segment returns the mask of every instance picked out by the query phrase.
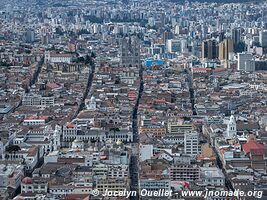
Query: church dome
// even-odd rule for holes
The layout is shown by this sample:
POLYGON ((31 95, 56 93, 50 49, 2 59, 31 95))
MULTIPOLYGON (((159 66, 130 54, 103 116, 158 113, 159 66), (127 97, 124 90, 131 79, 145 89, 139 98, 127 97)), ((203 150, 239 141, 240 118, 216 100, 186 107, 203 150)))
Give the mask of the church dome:
POLYGON ((75 143, 81 143, 83 141, 77 138, 72 142, 75 143))
POLYGON ((22 183, 25 184, 32 184, 33 182, 32 178, 28 177, 24 177, 26 178, 23 178, 22 183))
POLYGON ((83 141, 77 138, 72 142, 72 148, 73 150, 78 149, 82 150, 84 147, 84 145, 83 141))

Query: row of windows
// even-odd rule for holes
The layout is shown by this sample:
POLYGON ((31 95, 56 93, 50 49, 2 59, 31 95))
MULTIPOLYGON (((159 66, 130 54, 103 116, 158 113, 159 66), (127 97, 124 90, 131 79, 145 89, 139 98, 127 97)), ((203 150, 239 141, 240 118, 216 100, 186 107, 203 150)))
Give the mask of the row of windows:
POLYGON ((73 191, 71 190, 56 189, 51 189, 50 192, 64 192, 65 193, 73 191))
POLYGON ((44 189, 47 188, 43 185, 40 186, 36 185, 32 187, 32 186, 25 187, 27 186, 23 185, 23 189, 25 189, 26 188, 31 190, 32 188, 37 189, 44 189))
POLYGON ((30 122, 24 121, 24 124, 27 125, 41 125, 45 124, 45 121, 32 121, 30 122))
POLYGON ((120 185, 97 185, 97 188, 121 188, 124 186, 120 185))
POLYGON ((213 182, 211 181, 216 182, 223 182, 223 180, 221 179, 206 179, 207 182, 213 182))

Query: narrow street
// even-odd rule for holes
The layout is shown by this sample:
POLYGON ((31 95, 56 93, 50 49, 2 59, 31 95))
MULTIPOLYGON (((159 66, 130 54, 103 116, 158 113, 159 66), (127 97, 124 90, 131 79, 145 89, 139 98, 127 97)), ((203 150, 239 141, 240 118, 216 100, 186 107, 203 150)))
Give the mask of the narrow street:
MULTIPOLYGON (((230 190, 234 191, 232 184, 228 177, 226 172, 223 166, 223 164, 215 147, 213 146, 212 148, 216 155, 216 164, 218 168, 220 168, 225 176, 225 185, 228 190, 230 190)), ((193 86, 193 80, 191 72, 187 69, 186 72, 189 86, 190 98, 192 106, 193 114, 193 115, 197 115, 195 108, 195 96, 194 98, 195 92, 193 86)), ((209 138, 205 138, 208 140, 209 140, 209 138)))
MULTIPOLYGON (((194 98, 195 92, 193 86, 193 80, 191 72, 187 69, 186 72, 188 81, 190 96, 190 98, 192 106, 193 115, 197 115, 195 108, 195 96, 194 98)), ((221 169, 225 176, 225 186, 226 186, 228 190, 234 190, 230 180, 229 179, 226 172, 224 168, 221 160, 215 147, 213 147, 214 152, 216 153, 216 157, 217 161, 216 163, 217 167, 221 169)))
POLYGON ((95 62, 92 58, 92 62, 89 65, 89 74, 86 87, 84 92, 83 95, 83 96, 78 106, 78 108, 72 117, 72 119, 75 119, 77 116, 83 109, 85 105, 85 100, 87 97, 91 89, 92 83, 93 83, 93 79, 95 71, 95 62))
POLYGON ((186 68, 187 79, 189 88, 190 98, 191 103, 192 107, 193 115, 197 115, 195 108, 195 102, 194 91, 193 84, 193 80, 191 72, 187 69, 186 68))
POLYGON ((219 156, 218 152, 214 146, 213 149, 216 155, 216 164, 219 169, 221 169, 225 177, 225 187, 229 190, 234 191, 234 189, 230 180, 225 169, 221 160, 219 156))
MULTIPOLYGON (((44 57, 42 57, 40 61, 37 63, 36 68, 32 77, 29 81, 29 83, 27 87, 25 88, 25 92, 26 94, 30 92, 30 90, 31 86, 35 84, 38 79, 40 73, 43 65, 44 63, 44 57)), ((20 100, 12 110, 13 113, 18 107, 20 107, 22 104, 22 95, 20 99, 20 100)))
POLYGON ((30 81, 29 82, 29 86, 25 89, 25 93, 29 93, 30 91, 30 87, 35 84, 38 79, 40 73, 43 65, 44 63, 44 57, 42 57, 40 61, 37 63, 36 68, 32 77, 30 81))
POLYGON ((131 197, 132 200, 140 199, 139 198, 139 152, 139 143, 138 124, 138 116, 137 118, 139 104, 141 99, 144 87, 143 78, 143 67, 141 66, 139 73, 140 83, 138 95, 136 103, 133 110, 132 119, 133 140, 132 147, 132 151, 130 167, 130 173, 131 181, 130 190, 133 191, 137 191, 137 196, 135 197, 131 197))

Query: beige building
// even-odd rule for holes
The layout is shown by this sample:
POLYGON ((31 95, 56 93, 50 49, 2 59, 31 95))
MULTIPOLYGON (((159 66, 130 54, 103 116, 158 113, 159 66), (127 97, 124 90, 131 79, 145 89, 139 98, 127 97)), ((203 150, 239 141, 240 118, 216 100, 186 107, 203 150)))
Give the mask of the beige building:
POLYGON ((141 127, 140 126, 139 131, 141 135, 145 134, 153 136, 151 137, 159 138, 163 137, 166 133, 166 128, 164 127, 156 126, 144 127, 145 126, 141 127))
POLYGON ((219 60, 229 60, 229 53, 233 52, 233 40, 231 39, 227 39, 223 40, 220 44, 219 42, 219 60))
POLYGON ((109 178, 111 179, 100 179, 96 181, 96 189, 101 193, 105 192, 106 190, 111 191, 123 191, 129 189, 128 187, 129 183, 130 180, 127 178, 120 179, 114 178, 116 179, 109 178))

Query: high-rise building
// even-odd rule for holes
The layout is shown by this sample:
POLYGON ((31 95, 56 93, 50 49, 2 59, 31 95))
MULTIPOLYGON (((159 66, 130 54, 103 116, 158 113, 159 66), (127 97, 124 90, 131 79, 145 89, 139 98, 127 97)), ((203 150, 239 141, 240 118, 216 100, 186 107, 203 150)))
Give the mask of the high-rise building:
POLYGON ((244 52, 242 53, 238 53, 238 70, 241 71, 246 71, 250 72, 255 71, 255 61, 252 54, 244 52))
POLYGON ((241 30, 237 28, 233 28, 235 29, 232 29, 231 39, 233 40, 234 45, 239 43, 241 40, 241 30))
POLYGON ((261 32, 260 30, 259 37, 259 42, 261 47, 267 47, 267 30, 262 30, 261 32))
POLYGON ((188 132, 184 134, 184 150, 185 154, 189 155, 194 156, 198 155, 200 151, 199 138, 199 134, 196 132, 188 132))
POLYGON ((229 53, 233 52, 234 48, 233 50, 233 40, 231 39, 227 39, 223 40, 220 44, 219 42, 219 60, 229 60, 229 53))
POLYGON ((204 39, 207 37, 208 31, 208 27, 206 25, 202 25, 201 30, 203 40, 204 39))
POLYGON ((245 50, 245 46, 243 44, 241 40, 241 29, 239 28, 234 28, 233 30, 232 28, 231 39, 233 40, 234 52, 241 52, 245 50))
POLYGON ((24 41, 27 43, 33 43, 35 40, 35 34, 33 30, 27 30, 24 34, 24 41))
POLYGON ((181 41, 172 39, 168 40, 167 41, 167 50, 169 53, 180 52, 181 50, 181 41))
POLYGON ((187 53, 188 51, 188 45, 187 40, 183 39, 182 41, 181 39, 181 52, 183 53, 187 53))
POLYGON ((175 34, 181 34, 182 32, 182 26, 177 24, 175 27, 175 34))
POLYGON ((217 57, 217 45, 216 40, 212 39, 208 40, 207 40, 202 43, 202 59, 216 59, 217 57))
POLYGON ((224 32, 220 32, 219 35, 219 42, 222 42, 225 38, 225 33, 224 32))
POLYGON ((133 66, 140 67, 141 62, 140 59, 140 42, 138 37, 134 36, 125 38, 120 39, 120 65, 126 67, 133 66))
POLYGON ((172 39, 172 35, 171 32, 166 31, 164 32, 163 33, 163 41, 165 45, 167 41, 167 40, 172 39))

